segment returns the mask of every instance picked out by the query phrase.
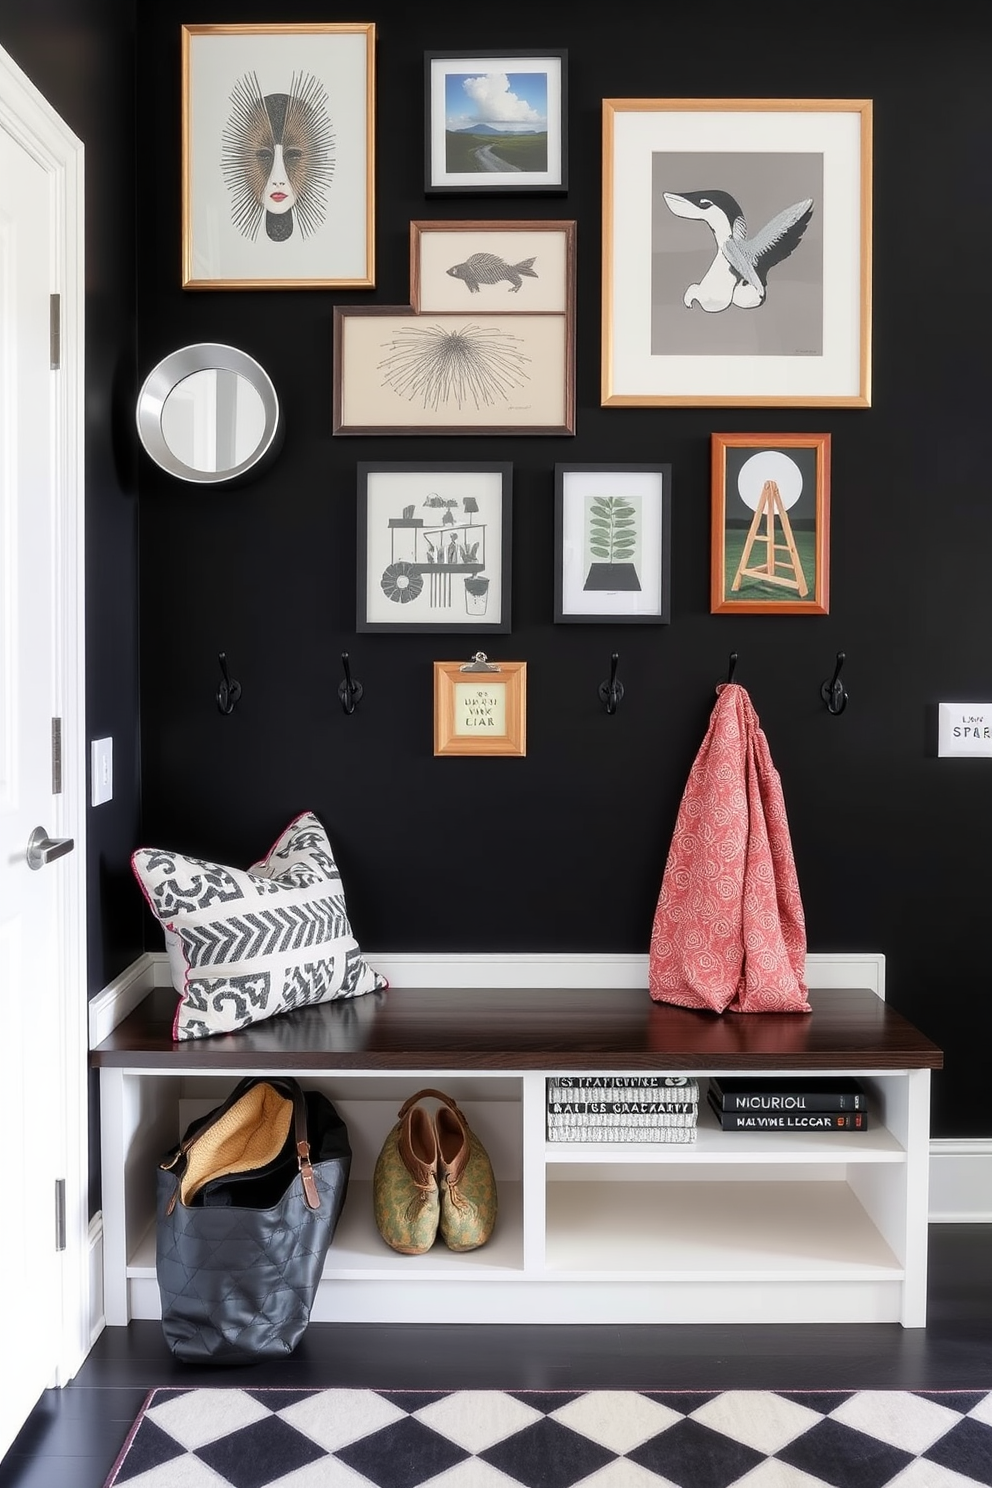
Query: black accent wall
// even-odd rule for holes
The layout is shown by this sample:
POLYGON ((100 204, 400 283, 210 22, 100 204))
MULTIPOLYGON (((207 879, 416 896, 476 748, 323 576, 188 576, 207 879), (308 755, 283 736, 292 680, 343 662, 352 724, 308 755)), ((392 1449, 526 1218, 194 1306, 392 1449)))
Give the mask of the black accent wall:
MULTIPOLYGON (((377 280, 375 291, 184 291, 180 288, 179 31, 189 8, 164 0, 138 18, 138 311, 140 372, 188 340, 229 340, 259 358, 286 406, 286 442, 278 462, 257 483, 225 493, 186 488, 141 464, 143 839, 248 864, 300 809, 313 808, 326 823, 341 864, 354 926, 366 948, 430 951, 645 951, 678 802, 732 650, 782 776, 812 951, 884 951, 890 1000, 947 1050, 947 1070, 935 1081, 934 1134, 982 1136, 990 1131, 984 1075, 992 1018, 988 933, 992 761, 935 759, 927 724, 936 701, 992 698, 987 616, 992 510, 981 436, 989 385, 989 314, 977 245, 988 239, 987 158, 988 21, 963 4, 865 35, 863 7, 843 4, 812 12, 772 3, 747 25, 737 4, 651 10, 625 0, 595 12, 550 5, 500 12, 443 3, 334 14, 378 23, 377 280), (601 105, 602 97, 868 97, 874 100, 874 391, 871 409, 624 409, 600 407, 601 105), (407 303, 409 221, 460 218, 575 218, 578 268, 577 420, 575 437, 351 437, 331 435, 332 306, 407 303), (513 632, 483 646, 492 657, 529 663, 527 758, 435 759, 432 753, 432 662, 470 656, 474 637, 355 634, 356 463, 363 460, 498 459, 514 462, 513 632), (828 617, 709 614, 710 435, 713 431, 828 432, 832 435, 831 609, 828 617), (501 46, 568 48, 570 188, 565 198, 425 197, 423 186, 423 50, 501 46), (672 616, 670 626, 555 625, 553 618, 553 469, 555 462, 670 461, 673 473, 672 616), (221 649, 244 690, 234 714, 222 716, 213 703, 221 649), (848 710, 832 717, 819 696, 842 649, 848 710), (349 717, 337 699, 343 649, 366 693, 349 717), (615 649, 626 694, 612 717, 597 697, 615 649)), ((212 22, 278 20, 262 0, 213 5, 212 22)), ((333 20, 325 4, 297 3, 292 20, 333 20)))
MULTIPOLYGON (((800 10, 776 1, 747 15, 734 3, 649 9, 627 0, 593 11, 558 4, 498 11, 446 3, 337 10, 300 0, 285 19, 377 22, 377 283, 374 291, 184 291, 180 286, 180 25, 281 20, 264 0, 217 0, 205 14, 162 0, 137 9, 134 140, 106 137, 128 124, 120 88, 130 84, 128 22, 112 5, 65 6, 101 17, 101 77, 111 93, 80 110, 103 149, 90 151, 94 252, 93 273, 110 282, 93 389, 110 419, 89 475, 95 707, 101 732, 134 724, 130 653, 135 599, 129 557, 135 481, 140 495, 141 824, 133 844, 173 846, 245 865, 265 851, 293 814, 310 807, 324 819, 342 866, 354 928, 368 950, 644 952, 679 800, 732 650, 782 777, 812 951, 884 951, 890 1000, 945 1048, 947 1069, 935 1078, 934 1135, 988 1136, 985 1064, 992 1027, 989 925, 992 761, 936 759, 930 730, 936 702, 992 699, 987 600, 992 513, 982 432, 989 389, 989 309, 981 246, 988 241, 988 14, 961 2, 869 31, 863 4, 800 10), (870 97, 874 102, 873 400, 870 409, 625 409, 600 407, 601 99, 667 97, 870 97), (578 269, 577 423, 575 437, 348 437, 331 435, 332 306, 407 303, 409 221, 468 218, 574 218, 578 269), (528 754, 523 760, 432 757, 432 662, 470 655, 475 638, 355 633, 356 463, 367 460, 513 461, 513 631, 484 645, 492 657, 529 663, 528 754), (829 432, 832 437, 831 604, 829 616, 710 615, 710 435, 714 432, 829 432), (423 50, 568 47, 570 188, 564 198, 426 198, 423 189, 423 50), (138 382, 162 355, 193 340, 229 341, 254 355, 271 375, 287 412, 280 459, 252 485, 216 492, 172 482, 135 451, 123 369, 130 356, 129 279, 135 274, 138 382), (555 625, 553 617, 553 464, 670 461, 673 475, 672 610, 669 626, 555 625), (841 649, 850 705, 834 718, 819 696, 841 649), (230 717, 215 707, 221 650, 244 694, 230 717), (351 717, 337 700, 343 650, 366 692, 351 717), (616 650, 625 694, 613 717, 597 696, 616 650), (136 268, 125 259, 134 195, 136 268), (123 584, 110 584, 100 564, 103 551, 123 584)), ((99 944, 126 945, 142 908, 116 839, 94 871, 99 944)), ((158 927, 144 918, 144 944, 159 948, 158 927)), ((130 807, 114 830, 130 833, 130 807)))

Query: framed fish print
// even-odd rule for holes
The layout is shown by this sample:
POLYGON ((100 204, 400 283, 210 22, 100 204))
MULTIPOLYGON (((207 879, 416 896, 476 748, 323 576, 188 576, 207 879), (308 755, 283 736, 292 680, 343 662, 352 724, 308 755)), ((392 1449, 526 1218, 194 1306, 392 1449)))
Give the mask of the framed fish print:
POLYGON ((358 546, 356 630, 360 632, 440 632, 505 633, 510 631, 511 569, 512 464, 506 462, 448 463, 361 462, 358 466, 358 546))
POLYGON ((575 296, 575 220, 474 221, 461 219, 446 221, 413 221, 410 225, 410 268, 411 302, 418 313, 472 312, 558 314, 572 321, 575 296))
POLYGON ((182 282, 186 289, 367 288, 374 287, 374 153, 375 25, 371 24, 305 24, 187 25, 182 27, 182 282))
POLYGON ((567 190, 567 51, 553 48, 545 52, 483 50, 468 54, 451 51, 425 52, 425 194, 477 195, 565 194, 567 190))
POLYGON ((868 100, 654 100, 610 98, 603 101, 603 230, 601 403, 605 406, 869 406, 871 354, 871 237, 872 103, 868 100))
POLYGON ((670 613, 671 466, 667 464, 581 465, 555 465, 555 623, 669 623, 670 613))
POLYGON ((713 434, 711 438, 711 613, 774 613, 826 615, 829 611, 830 434, 713 434))

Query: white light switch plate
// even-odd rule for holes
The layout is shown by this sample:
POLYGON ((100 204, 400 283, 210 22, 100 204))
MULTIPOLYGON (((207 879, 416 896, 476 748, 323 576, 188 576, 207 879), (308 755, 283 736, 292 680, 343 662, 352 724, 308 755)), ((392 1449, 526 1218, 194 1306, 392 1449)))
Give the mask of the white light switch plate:
POLYGON ((111 737, 91 741, 91 804, 96 807, 113 799, 113 742, 111 737))
POLYGON ((938 707, 938 755, 950 757, 973 756, 992 756, 992 703, 940 703, 938 707))

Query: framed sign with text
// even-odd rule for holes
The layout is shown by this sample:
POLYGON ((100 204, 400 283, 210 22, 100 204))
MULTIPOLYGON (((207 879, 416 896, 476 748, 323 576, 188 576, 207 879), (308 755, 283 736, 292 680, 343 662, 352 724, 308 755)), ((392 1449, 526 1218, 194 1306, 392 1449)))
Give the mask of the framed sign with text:
POLYGON ((477 652, 470 663, 434 662, 434 755, 469 755, 524 756, 526 752, 526 662, 490 663, 483 652, 477 652))

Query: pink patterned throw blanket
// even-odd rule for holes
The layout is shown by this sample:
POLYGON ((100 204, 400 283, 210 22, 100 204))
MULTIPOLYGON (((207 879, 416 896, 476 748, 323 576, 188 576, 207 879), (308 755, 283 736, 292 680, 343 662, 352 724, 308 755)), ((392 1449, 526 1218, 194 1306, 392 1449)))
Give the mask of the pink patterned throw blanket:
POLYGON ((691 769, 679 810, 653 922, 649 958, 649 991, 653 1000, 722 1012, 810 1012, 805 974, 806 941, 805 922, 780 779, 748 693, 738 684, 720 683, 708 730, 691 769))

